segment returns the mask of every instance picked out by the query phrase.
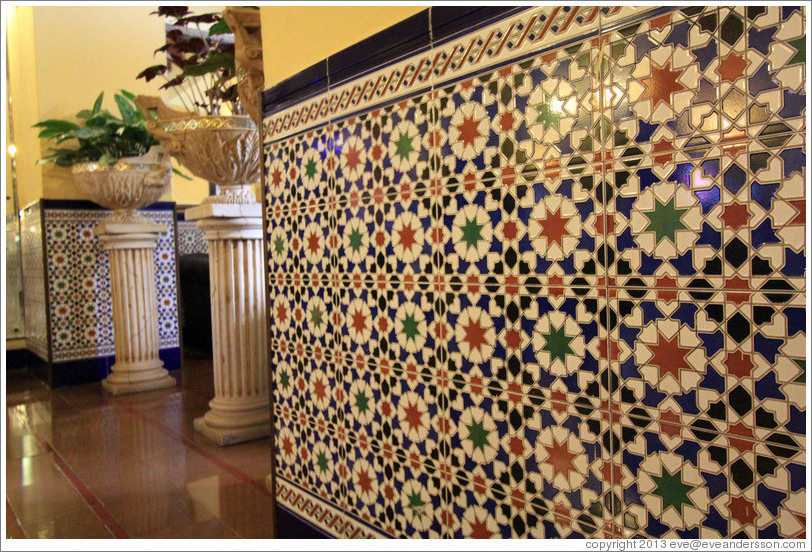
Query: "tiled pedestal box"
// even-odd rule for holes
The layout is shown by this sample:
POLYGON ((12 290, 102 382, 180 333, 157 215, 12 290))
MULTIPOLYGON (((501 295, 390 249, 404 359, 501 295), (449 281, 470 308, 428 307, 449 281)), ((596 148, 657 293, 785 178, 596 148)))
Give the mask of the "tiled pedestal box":
MULTIPOLYGON (((24 208, 21 222, 24 293, 25 330, 28 349, 44 361, 39 375, 53 386, 58 386, 100 380, 106 377, 115 361, 110 286, 110 270, 107 252, 101 251, 93 228, 111 213, 90 202, 85 201, 44 199, 24 208)), ((143 213, 151 220, 167 226, 167 232, 160 236, 155 254, 161 357, 167 369, 180 368, 180 341, 178 315, 174 203, 155 203, 143 213)))
POLYGON ((805 11, 790 7, 545 7, 535 8, 432 8, 264 92, 264 146, 272 377, 275 391, 276 496, 280 505, 334 536, 447 537, 802 537, 805 531, 806 295, 805 11))

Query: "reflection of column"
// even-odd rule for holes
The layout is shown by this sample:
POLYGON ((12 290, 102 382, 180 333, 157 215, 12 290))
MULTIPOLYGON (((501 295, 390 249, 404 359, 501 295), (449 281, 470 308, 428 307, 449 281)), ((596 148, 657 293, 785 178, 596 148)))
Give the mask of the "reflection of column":
POLYGON ((209 404, 211 409, 202 417, 195 420, 194 429, 222 446, 264 437, 270 435, 269 392, 267 366, 267 341, 265 323, 265 300, 261 208, 259 204, 237 204, 209 203, 186 211, 186 220, 198 220, 198 226, 206 231, 205 238, 209 245, 213 353, 215 396, 209 404))
POLYGON ((112 368, 112 372, 102 383, 104 389, 114 395, 118 395, 174 387, 177 383, 168 373, 159 357, 159 340, 156 285, 154 266, 154 251, 159 234, 167 229, 164 225, 152 223, 118 223, 103 221, 93 230, 99 237, 102 249, 109 251, 115 353, 116 361, 112 368))

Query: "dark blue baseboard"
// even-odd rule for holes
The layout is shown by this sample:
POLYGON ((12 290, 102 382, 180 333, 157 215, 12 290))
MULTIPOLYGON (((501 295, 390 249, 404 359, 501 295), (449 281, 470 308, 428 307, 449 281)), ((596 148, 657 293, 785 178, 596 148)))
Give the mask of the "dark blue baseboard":
MULTIPOLYGON (((51 386, 55 388, 83 384, 102 380, 110 374, 112 366, 115 362, 115 355, 53 363, 52 370, 51 386)), ((181 350, 177 348, 161 349, 159 355, 167 371, 181 368, 181 350)))
POLYGON ((6 362, 5 366, 7 370, 25 369, 31 361, 30 357, 34 356, 26 349, 15 349, 13 350, 7 350, 5 357, 6 362))
POLYGON ((334 537, 325 533, 320 529, 283 506, 277 504, 275 521, 276 523, 277 533, 276 537, 282 539, 329 539, 334 537))
POLYGON ((5 355, 6 365, 6 370, 26 370, 33 375, 47 384, 49 381, 49 369, 47 361, 41 358, 27 349, 17 349, 15 350, 7 350, 5 355))

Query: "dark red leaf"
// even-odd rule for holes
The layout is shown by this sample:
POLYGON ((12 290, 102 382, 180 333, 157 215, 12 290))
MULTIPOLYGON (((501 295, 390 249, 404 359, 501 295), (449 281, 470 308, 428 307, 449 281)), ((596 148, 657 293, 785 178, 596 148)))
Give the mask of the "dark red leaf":
POLYGON ((166 38, 167 42, 173 43, 180 40, 183 40, 185 35, 180 29, 173 29, 166 32, 166 38))
POLYGON ((167 89, 182 84, 185 79, 182 75, 180 75, 170 80, 160 87, 158 88, 161 89, 167 89))
POLYGON ((192 15, 178 20, 179 24, 188 22, 191 23, 214 23, 218 22, 222 18, 221 14, 214 12, 208 13, 196 15, 192 15))
POLYGON ((155 65, 150 67, 149 67, 137 75, 136 79, 144 78, 148 82, 149 82, 159 75, 163 75, 169 68, 165 65, 155 65))
POLYGON ((163 17, 173 17, 178 18, 183 16, 190 12, 187 6, 159 6, 157 11, 151 13, 151 14, 156 14, 163 17))
POLYGON ((178 41, 173 44, 173 48, 175 51, 189 53, 202 53, 206 51, 206 45, 204 41, 196 36, 182 41, 178 41))

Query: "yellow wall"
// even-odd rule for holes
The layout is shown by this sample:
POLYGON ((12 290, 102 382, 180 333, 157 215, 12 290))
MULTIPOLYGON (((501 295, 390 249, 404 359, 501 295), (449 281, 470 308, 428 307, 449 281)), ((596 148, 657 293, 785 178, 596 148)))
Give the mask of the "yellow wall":
POLYGON ((270 86, 349 46, 426 8, 418 6, 261 6, 260 10, 262 29, 265 88, 270 86))
MULTIPOLYGON (((50 165, 34 166, 35 162, 50 144, 43 141, 41 147, 31 124, 46 118, 72 118, 79 109, 89 108, 100 91, 106 92, 104 106, 113 112, 118 111, 112 95, 122 88, 137 94, 167 95, 157 89, 163 82, 159 78, 149 83, 134 78, 143 68, 161 61, 153 56, 153 51, 164 43, 164 19, 149 14, 155 10, 154 6, 113 7, 38 6, 10 8, 9 13, 9 57, 14 105, 14 125, 18 148, 18 178, 21 207, 39 198, 82 198, 67 170, 50 165), (12 32, 12 20, 16 29, 12 32)), ((172 188, 162 199, 183 203, 198 203, 208 195, 208 184, 200 179, 190 182, 174 176, 172 188)), ((221 10, 222 6, 191 6, 196 13, 221 10)))
MULTIPOLYGON (((12 106, 17 154, 17 180, 19 196, 19 206, 24 207, 42 196, 42 172, 34 163, 39 158, 40 146, 35 131, 29 127, 39 120, 39 111, 37 99, 37 80, 34 41, 34 30, 33 7, 13 7, 8 10, 7 26, 8 56, 7 60, 9 76, 8 90, 13 100, 12 106)), ((6 182, 10 187, 10 179, 6 182)))
MULTIPOLYGON (((17 161, 20 205, 24 206, 39 198, 81 198, 66 170, 49 165, 39 166, 34 164, 50 144, 38 140, 32 124, 46 118, 72 118, 77 111, 90 106, 99 91, 105 90, 105 107, 115 110, 112 94, 122 87, 135 93, 157 95, 160 82, 147 83, 134 78, 142 69, 154 63, 153 50, 163 44, 163 19, 149 14, 155 6, 100 7, 52 6, 17 6, 8 10, 8 25, 10 88, 14 102, 14 127, 18 153, 17 161)), ((266 87, 290 76, 320 60, 425 8, 416 6, 262 6, 261 11, 266 87)), ((184 204, 199 203, 208 193, 207 183, 197 178, 192 182, 175 177, 171 190, 165 198, 184 204)), ((219 10, 222 6, 191 6, 196 13, 219 10)))

